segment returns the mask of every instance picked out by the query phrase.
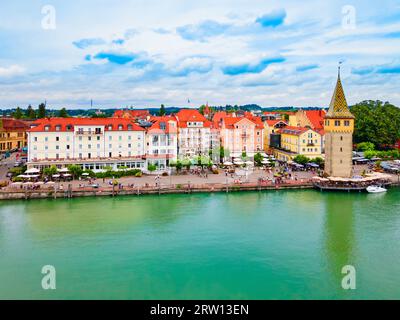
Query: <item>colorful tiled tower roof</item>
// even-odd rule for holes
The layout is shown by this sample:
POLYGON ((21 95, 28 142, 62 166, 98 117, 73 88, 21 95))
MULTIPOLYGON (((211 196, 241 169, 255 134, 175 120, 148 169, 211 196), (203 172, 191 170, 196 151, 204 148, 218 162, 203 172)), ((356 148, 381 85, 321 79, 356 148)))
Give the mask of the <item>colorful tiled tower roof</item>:
POLYGON ((336 86, 330 105, 329 109, 325 117, 326 118, 349 118, 353 119, 354 115, 351 113, 346 100, 340 77, 340 66, 339 68, 339 72, 336 86))

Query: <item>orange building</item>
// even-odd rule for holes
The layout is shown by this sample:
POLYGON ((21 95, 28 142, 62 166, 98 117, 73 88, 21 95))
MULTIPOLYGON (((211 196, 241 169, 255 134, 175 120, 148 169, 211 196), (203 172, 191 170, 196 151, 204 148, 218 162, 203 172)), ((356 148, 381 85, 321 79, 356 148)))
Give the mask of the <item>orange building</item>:
POLYGON ((0 152, 9 151, 15 149, 19 149, 27 146, 27 133, 26 133, 29 128, 29 124, 21 120, 12 119, 6 118, 0 118, 0 152))

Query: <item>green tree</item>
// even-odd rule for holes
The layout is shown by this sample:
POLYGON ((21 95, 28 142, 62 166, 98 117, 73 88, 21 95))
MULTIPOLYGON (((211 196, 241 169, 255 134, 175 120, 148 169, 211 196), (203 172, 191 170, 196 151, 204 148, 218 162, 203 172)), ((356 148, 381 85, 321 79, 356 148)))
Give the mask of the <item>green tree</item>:
POLYGON ((42 119, 40 118, 45 118, 46 116, 46 105, 43 103, 41 103, 38 108, 37 117, 37 118, 42 119))
POLYGON ((43 170, 43 174, 46 176, 51 177, 56 174, 58 173, 57 167, 54 164, 53 166, 46 168, 43 170))
POLYGON ((297 156, 293 159, 294 161, 295 162, 299 164, 304 165, 311 161, 310 160, 309 158, 303 155, 299 155, 297 156))
POLYGON ((261 166, 262 164, 263 158, 261 154, 259 153, 257 153, 256 155, 255 153, 254 160, 256 162, 257 166, 261 166))
POLYGON ((77 165, 70 165, 69 164, 68 169, 70 173, 71 175, 72 173, 73 178, 76 179, 82 175, 83 171, 81 167, 77 165))
POLYGON ((67 108, 63 108, 59 111, 58 116, 61 118, 65 118, 69 117, 68 113, 66 109, 67 108))
POLYGON ((157 166, 153 164, 148 164, 148 170, 151 172, 153 172, 157 170, 157 166))
POLYGON ((362 151, 362 152, 375 150, 375 145, 371 142, 362 142, 358 144, 357 145, 356 147, 357 151, 362 151))
POLYGON ((246 152, 242 152, 242 155, 241 156, 243 160, 246 160, 247 158, 247 153, 246 152))
POLYGON ((20 107, 17 107, 16 111, 12 114, 13 118, 17 119, 21 119, 24 115, 20 107))
POLYGON ((159 116, 165 116, 166 114, 166 112, 164 104, 161 104, 161 106, 159 112, 159 116))
POLYGON ((26 118, 31 119, 36 119, 36 113, 32 106, 30 105, 29 105, 26 112, 26 118))
POLYGON ((400 137, 400 109, 388 102, 376 101, 369 100, 358 103, 350 108, 355 117, 355 124, 354 141, 355 143, 370 142, 374 144, 376 148, 381 150, 390 148, 400 137))
POLYGON ((316 157, 316 158, 310 160, 310 162, 314 163, 320 166, 322 166, 324 163, 324 159, 320 157, 316 157))

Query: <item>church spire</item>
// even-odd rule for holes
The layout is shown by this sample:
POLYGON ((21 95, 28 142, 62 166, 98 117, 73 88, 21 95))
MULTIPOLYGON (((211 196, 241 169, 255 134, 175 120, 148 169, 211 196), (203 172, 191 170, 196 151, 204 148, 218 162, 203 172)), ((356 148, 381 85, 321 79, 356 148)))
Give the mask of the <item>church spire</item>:
POLYGON ((341 62, 339 63, 338 72, 338 76, 336 85, 334 93, 330 104, 329 109, 326 115, 326 118, 354 118, 349 109, 348 106, 346 99, 341 81, 340 75, 341 67, 341 62))

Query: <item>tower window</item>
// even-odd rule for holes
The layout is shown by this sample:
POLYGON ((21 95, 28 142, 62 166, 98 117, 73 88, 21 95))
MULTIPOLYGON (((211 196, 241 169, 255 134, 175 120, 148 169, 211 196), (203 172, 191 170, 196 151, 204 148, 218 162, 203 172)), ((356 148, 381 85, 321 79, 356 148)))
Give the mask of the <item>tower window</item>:
POLYGON ((343 141, 343 136, 342 137, 341 135, 340 140, 343 141))
POLYGON ((340 151, 341 152, 343 152, 343 148, 341 146, 340 151))
POLYGON ((350 126, 350 121, 346 120, 345 122, 344 120, 344 126, 350 126))
POLYGON ((341 121, 339 120, 335 120, 335 126, 340 126, 341 121))

